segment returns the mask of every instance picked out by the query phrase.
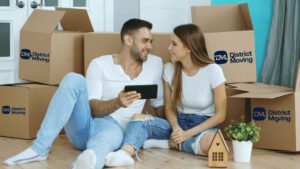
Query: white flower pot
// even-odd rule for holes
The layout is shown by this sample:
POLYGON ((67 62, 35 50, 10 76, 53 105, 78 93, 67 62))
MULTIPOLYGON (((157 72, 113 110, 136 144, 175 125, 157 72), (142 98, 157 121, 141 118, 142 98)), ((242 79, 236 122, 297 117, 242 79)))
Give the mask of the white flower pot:
POLYGON ((250 141, 242 141, 232 140, 233 150, 234 161, 239 162, 250 162, 251 158, 251 155, 253 143, 250 141))

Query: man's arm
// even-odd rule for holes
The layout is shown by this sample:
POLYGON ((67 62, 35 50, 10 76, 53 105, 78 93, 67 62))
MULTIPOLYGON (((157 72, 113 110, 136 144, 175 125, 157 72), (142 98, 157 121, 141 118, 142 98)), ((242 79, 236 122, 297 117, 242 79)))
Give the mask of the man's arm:
POLYGON ((100 117, 108 115, 113 112, 120 108, 121 106, 119 102, 118 103, 118 98, 110 100, 107 101, 103 101, 95 99, 93 99, 89 101, 92 114, 93 117, 100 117))
POLYGON ((118 109, 122 107, 126 108, 127 107, 132 104, 135 100, 137 100, 141 98, 141 96, 140 94, 135 92, 136 91, 127 92, 121 91, 118 96, 117 98, 105 101, 100 100, 96 99, 92 99, 89 101, 93 117, 99 117, 108 115, 112 113, 118 109))

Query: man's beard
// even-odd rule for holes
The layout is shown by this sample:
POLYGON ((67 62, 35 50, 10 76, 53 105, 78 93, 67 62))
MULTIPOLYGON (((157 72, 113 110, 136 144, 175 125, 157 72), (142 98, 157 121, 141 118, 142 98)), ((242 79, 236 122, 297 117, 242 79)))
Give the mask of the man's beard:
MULTIPOLYGON (((142 55, 142 54, 136 46, 134 43, 133 45, 130 49, 130 53, 137 62, 142 62, 146 61, 147 57, 147 54, 144 58, 142 55)), ((148 54, 148 51, 147 52, 148 54)))

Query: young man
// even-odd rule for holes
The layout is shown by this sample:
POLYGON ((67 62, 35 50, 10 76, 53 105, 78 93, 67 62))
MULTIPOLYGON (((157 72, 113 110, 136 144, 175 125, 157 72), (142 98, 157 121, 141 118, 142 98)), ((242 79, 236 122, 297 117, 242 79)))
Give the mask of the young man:
POLYGON ((63 127, 70 142, 77 148, 84 150, 73 164, 73 169, 94 169, 103 168, 107 154, 116 150, 121 146, 127 124, 133 114, 142 112, 145 101, 140 99, 140 94, 135 92, 124 92, 124 85, 158 84, 158 98, 150 101, 156 113, 161 113, 163 109, 162 75, 163 65, 161 58, 148 54, 151 48, 152 38, 151 32, 152 24, 146 21, 138 19, 131 19, 124 23, 121 32, 122 49, 119 54, 102 56, 94 59, 90 64, 86 76, 86 80, 83 76, 73 73, 67 74, 62 81, 57 91, 50 102, 47 113, 35 140, 31 146, 22 152, 4 161, 5 164, 10 165, 21 164, 36 161, 45 160, 54 140, 58 135, 60 131, 63 127))

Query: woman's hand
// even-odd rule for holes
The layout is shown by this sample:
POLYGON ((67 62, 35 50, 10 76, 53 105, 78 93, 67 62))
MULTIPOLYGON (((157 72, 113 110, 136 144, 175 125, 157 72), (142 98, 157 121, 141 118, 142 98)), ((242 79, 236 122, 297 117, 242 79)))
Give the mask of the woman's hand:
POLYGON ((183 142, 192 137, 192 136, 189 131, 190 130, 185 131, 180 128, 177 128, 175 131, 174 129, 171 135, 171 139, 174 143, 179 144, 183 142))

